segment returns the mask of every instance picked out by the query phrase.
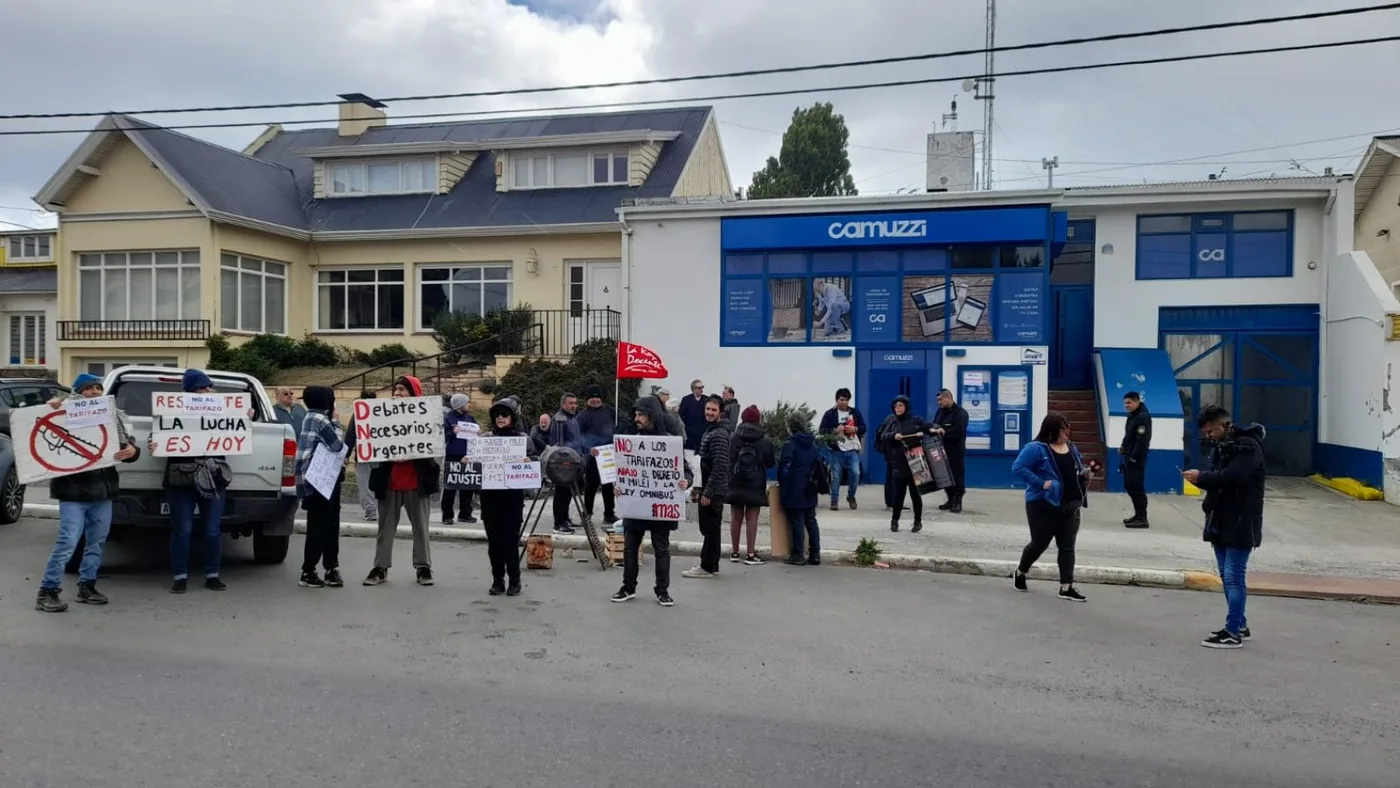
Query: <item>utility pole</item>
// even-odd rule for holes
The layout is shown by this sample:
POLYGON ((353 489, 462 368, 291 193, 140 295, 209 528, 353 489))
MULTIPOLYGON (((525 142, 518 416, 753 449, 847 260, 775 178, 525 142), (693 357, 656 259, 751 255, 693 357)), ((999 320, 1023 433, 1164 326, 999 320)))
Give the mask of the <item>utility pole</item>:
POLYGON ((1058 155, 1051 159, 1042 158, 1042 168, 1047 171, 1047 189, 1054 189, 1054 170, 1059 166, 1058 155))
POLYGON ((977 96, 985 101, 983 130, 982 185, 984 189, 991 190, 993 183, 993 156, 994 116, 993 107, 994 103, 995 43, 996 13, 996 0, 987 0, 985 27, 985 47, 986 47, 983 82, 986 89, 986 94, 977 96))

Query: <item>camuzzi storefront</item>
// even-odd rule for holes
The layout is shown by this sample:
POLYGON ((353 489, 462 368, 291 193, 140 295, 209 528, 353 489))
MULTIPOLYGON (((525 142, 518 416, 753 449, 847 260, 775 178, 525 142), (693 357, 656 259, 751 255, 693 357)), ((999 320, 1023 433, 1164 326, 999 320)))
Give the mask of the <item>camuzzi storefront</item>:
MULTIPOLYGON (((645 206, 623 209, 630 338, 660 352, 672 377, 648 383, 684 395, 692 379, 702 379, 711 393, 732 384, 741 403, 772 407, 780 401, 809 404, 819 414, 832 405, 835 389, 848 386, 872 426, 883 419, 896 395, 908 395, 918 414, 931 418, 938 389, 949 388, 969 413, 968 484, 980 487, 1015 486, 1009 467, 1015 454, 1031 437, 1048 407, 1047 334, 1048 262, 1065 240, 1068 219, 1045 204, 968 204, 968 195, 959 195, 959 207, 911 209, 908 199, 771 201, 718 206, 645 206)), ((866 446, 866 466, 870 482, 884 481, 884 461, 866 446)))

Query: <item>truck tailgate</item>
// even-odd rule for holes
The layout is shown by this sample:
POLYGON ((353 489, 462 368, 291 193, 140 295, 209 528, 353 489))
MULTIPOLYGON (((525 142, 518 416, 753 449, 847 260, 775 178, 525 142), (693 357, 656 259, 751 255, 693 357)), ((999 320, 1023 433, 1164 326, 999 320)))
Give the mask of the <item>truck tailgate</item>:
MULTIPOLYGON (((226 459, 232 471, 233 478, 229 490, 235 493, 272 493, 281 491, 285 441, 294 441, 293 429, 285 424, 256 422, 251 425, 252 454, 228 455, 226 459)), ((118 463, 118 469, 123 490, 158 490, 162 488, 167 458, 151 456, 145 447, 150 435, 152 419, 148 417, 131 417, 133 434, 142 450, 142 456, 134 463, 118 463)))

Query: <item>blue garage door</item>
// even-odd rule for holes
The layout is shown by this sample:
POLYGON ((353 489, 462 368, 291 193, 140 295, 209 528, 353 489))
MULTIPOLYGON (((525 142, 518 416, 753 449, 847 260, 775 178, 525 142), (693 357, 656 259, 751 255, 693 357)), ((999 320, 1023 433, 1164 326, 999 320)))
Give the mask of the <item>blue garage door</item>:
POLYGON ((1270 473, 1282 475, 1305 475, 1312 472, 1318 401, 1318 354, 1317 307, 1278 307, 1163 310, 1161 345, 1171 358, 1186 420, 1184 440, 1186 466, 1199 466, 1204 458, 1194 418, 1202 407, 1213 404, 1227 408, 1238 424, 1257 422, 1267 427, 1266 463, 1270 473))

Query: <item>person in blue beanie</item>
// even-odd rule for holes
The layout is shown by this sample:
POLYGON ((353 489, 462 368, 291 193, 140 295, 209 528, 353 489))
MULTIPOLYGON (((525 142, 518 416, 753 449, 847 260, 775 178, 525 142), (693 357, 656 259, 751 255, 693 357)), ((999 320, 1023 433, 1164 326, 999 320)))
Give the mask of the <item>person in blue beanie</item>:
MULTIPOLYGON (((173 578, 170 594, 184 594, 187 590, 189 554, 196 509, 199 513, 206 575, 204 586, 207 590, 222 591, 227 589, 220 577, 222 540, 222 517, 232 473, 224 456, 183 457, 167 457, 162 485, 164 489, 172 524, 170 555, 173 578)), ((187 369, 182 376, 182 392, 195 394, 214 393, 213 382, 205 372, 197 369, 187 369)), ((147 445, 152 454, 158 448, 153 440, 147 445)))
MULTIPOLYGON (((85 544, 79 575, 77 602, 96 606, 106 604, 110 600, 96 589, 96 581, 112 519, 112 500, 119 488, 119 475, 114 466, 54 478, 50 482, 50 496, 59 502, 59 531, 39 588, 36 609, 43 612, 65 612, 69 605, 60 599, 61 581, 65 565, 72 558, 81 537, 85 544)), ((117 451, 114 458, 121 462, 135 462, 140 453, 133 438, 126 414, 118 410, 115 414, 117 451)), ((84 372, 76 377, 69 400, 102 397, 104 392, 102 379, 84 372)), ((55 410, 63 406, 63 400, 55 399, 48 404, 55 410)))

